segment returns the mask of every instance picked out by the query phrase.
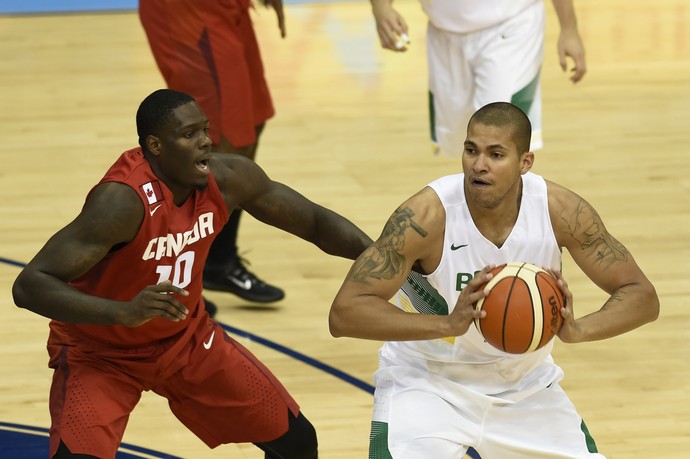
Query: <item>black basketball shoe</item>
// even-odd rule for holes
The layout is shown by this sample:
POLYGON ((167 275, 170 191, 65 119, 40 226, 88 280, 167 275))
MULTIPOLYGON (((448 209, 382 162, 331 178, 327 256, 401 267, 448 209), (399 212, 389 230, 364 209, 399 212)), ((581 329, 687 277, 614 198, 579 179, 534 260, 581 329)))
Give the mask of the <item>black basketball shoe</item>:
POLYGON ((204 273, 203 287, 209 290, 229 292, 234 294, 246 300, 259 303, 268 303, 278 301, 284 298, 284 290, 266 283, 259 278, 245 267, 246 260, 237 257, 225 266, 223 270, 205 268, 204 273))

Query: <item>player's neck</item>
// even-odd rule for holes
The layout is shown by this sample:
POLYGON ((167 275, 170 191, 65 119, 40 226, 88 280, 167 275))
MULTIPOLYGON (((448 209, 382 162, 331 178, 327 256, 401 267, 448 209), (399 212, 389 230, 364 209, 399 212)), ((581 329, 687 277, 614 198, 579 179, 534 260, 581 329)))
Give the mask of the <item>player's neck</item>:
POLYGON ((517 221, 519 214, 521 204, 522 192, 522 185, 512 197, 508 196, 500 201, 496 206, 486 207, 481 206, 469 200, 467 202, 470 214, 476 227, 481 234, 499 248, 505 243, 517 221))

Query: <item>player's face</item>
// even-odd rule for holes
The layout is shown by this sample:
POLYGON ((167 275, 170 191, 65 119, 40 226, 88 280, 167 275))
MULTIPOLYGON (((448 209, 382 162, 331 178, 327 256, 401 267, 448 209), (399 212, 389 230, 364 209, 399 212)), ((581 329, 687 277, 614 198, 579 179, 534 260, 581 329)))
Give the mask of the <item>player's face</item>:
POLYGON ((510 126, 493 126, 476 123, 472 123, 469 127, 462 157, 462 164, 465 175, 464 184, 468 200, 478 206, 485 208, 496 208, 506 199, 517 197, 520 191, 521 175, 530 169, 533 161, 533 152, 518 152, 516 145, 511 136, 512 130, 510 126))
POLYGON ((209 163, 212 142, 208 134, 208 120, 203 112, 196 102, 190 102, 175 109, 173 118, 161 132, 158 145, 157 155, 157 174, 162 174, 161 178, 178 198, 178 193, 188 192, 193 188, 203 188, 208 185, 209 163))

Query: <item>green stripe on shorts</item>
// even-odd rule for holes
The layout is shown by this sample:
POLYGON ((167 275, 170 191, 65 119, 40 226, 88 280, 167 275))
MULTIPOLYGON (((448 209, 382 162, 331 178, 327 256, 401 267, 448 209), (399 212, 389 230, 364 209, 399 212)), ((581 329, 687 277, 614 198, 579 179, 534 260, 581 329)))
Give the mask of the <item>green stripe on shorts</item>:
POLYGON ((590 453, 598 453, 598 450, 596 444, 587 427, 584 421, 585 420, 582 420, 581 425, 581 429, 585 436, 587 448, 590 453))
POLYGON ((529 114, 531 107, 534 102, 537 89, 539 84, 540 78, 540 73, 538 72, 534 79, 526 86, 522 89, 513 95, 511 99, 511 103, 521 109, 525 114, 529 114))
POLYGON ((369 455, 369 459, 393 459, 388 448, 387 438, 388 434, 388 423, 377 421, 372 421, 371 426, 370 440, 369 455))
POLYGON ((432 92, 428 90, 429 117, 430 127, 430 135, 433 142, 436 143, 437 141, 435 121, 434 97, 432 92))

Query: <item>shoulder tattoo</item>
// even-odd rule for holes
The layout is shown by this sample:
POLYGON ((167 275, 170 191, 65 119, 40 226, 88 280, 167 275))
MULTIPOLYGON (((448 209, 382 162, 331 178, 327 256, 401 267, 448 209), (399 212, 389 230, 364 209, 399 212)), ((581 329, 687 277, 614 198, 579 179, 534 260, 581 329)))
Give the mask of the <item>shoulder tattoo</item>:
POLYGON ((349 275, 350 280, 361 283, 367 283, 368 279, 391 279, 402 274, 406 267, 406 258, 401 252, 405 245, 405 233, 408 228, 412 229, 422 237, 426 237, 428 233, 413 220, 414 212, 409 208, 398 208, 388 220, 379 239, 357 259, 349 275))
POLYGON ((616 261, 626 261, 628 258, 628 252, 626 248, 607 231, 600 217, 593 207, 583 200, 580 200, 574 213, 568 215, 562 214, 562 218, 566 225, 569 233, 579 244, 581 250, 590 252, 590 256, 595 257, 597 262, 601 264, 609 265, 616 261))

